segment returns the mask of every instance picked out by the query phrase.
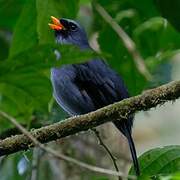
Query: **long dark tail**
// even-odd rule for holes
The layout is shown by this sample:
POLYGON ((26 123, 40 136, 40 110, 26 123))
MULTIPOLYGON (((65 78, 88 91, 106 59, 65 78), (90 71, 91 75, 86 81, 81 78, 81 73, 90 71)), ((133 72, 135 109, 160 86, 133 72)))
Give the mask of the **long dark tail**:
POLYGON ((140 174, 140 170, 138 161, 135 147, 133 139, 131 133, 131 126, 125 122, 113 121, 115 122, 113 122, 118 129, 125 135, 128 141, 131 153, 131 154, 133 161, 135 171, 137 176, 141 175, 140 174))

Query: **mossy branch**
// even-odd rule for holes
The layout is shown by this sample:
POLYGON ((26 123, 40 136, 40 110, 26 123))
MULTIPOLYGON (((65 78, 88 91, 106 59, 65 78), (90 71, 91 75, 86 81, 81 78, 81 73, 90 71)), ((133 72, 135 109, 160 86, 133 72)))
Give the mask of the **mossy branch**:
MULTIPOLYGON (((154 89, 148 90, 140 95, 126 99, 122 101, 113 104, 84 115, 72 117, 60 122, 44 127, 31 131, 31 135, 37 139, 40 143, 45 143, 65 137, 74 134, 81 132, 100 125, 106 122, 124 118, 123 119, 127 118, 130 114, 134 114, 135 112, 143 110, 147 110, 158 105, 161 105, 168 101, 172 101, 180 97, 180 81, 175 81, 154 89)), ((22 134, 23 135, 16 135, 5 139, 0 141, 0 156, 9 154, 14 153, 18 151, 26 150, 33 147, 33 143, 26 135, 22 134)), ((4 115, 1 112, 0 115, 4 115)))

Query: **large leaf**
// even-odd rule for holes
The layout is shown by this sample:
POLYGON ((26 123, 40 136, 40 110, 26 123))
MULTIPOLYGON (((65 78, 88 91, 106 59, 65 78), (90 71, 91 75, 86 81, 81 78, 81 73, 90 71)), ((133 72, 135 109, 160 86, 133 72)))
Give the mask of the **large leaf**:
MULTIPOLYGON (((147 175, 150 177, 157 175, 167 175, 175 173, 180 172, 180 146, 167 146, 160 148, 156 148, 148 151, 138 158, 138 159, 140 163, 141 173, 141 175, 140 179, 143 179, 145 175, 146 177, 147 175)), ((130 171, 130 174, 134 174, 134 170, 132 168, 130 171)))
POLYGON ((11 30, 13 29, 16 23, 20 13, 22 9, 24 4, 25 4, 26 0, 0 0, 0 28, 11 30))
POLYGON ((13 39, 12 44, 10 50, 10 56, 16 55, 21 52, 28 49, 28 48, 32 47, 38 43, 37 29, 36 12, 36 0, 29 0, 31 1, 27 1, 23 9, 20 17, 16 25, 15 29, 13 33, 13 39))
POLYGON ((38 44, 43 44, 50 43, 54 41, 54 39, 48 26, 48 24, 50 21, 50 17, 51 15, 59 17, 69 17, 73 18, 76 16, 78 9, 78 0, 69 0, 65 1, 59 0, 50 0, 52 1, 46 0, 31 0, 26 3, 19 19, 15 28, 12 45, 10 51, 10 55, 11 57, 38 44))
MULTIPOLYGON (((14 57, 0 63, 0 107, 3 111, 7 112, 16 117, 19 121, 24 122, 24 120, 28 121, 29 118, 33 112, 38 111, 45 113, 49 112, 48 111, 48 103, 51 99, 52 93, 51 85, 49 79, 49 69, 54 66, 60 66, 64 64, 77 63, 82 62, 94 57, 94 53, 90 51, 82 51, 78 48, 70 46, 65 46, 53 45, 48 45, 36 46, 25 51, 21 53, 14 57), (61 60, 57 61, 54 52, 55 49, 61 52, 61 60)), ((9 125, 5 125, 6 121, 2 121, 0 124, 0 128, 5 128, 9 125)))

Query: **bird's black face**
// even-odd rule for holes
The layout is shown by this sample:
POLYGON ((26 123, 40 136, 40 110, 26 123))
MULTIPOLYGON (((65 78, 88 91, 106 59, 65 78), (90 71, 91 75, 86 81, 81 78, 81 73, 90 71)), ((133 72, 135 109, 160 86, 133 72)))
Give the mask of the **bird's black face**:
POLYGON ((88 43, 87 37, 85 32, 83 28, 75 21, 68 19, 63 19, 65 18, 58 19, 54 17, 51 17, 53 22, 53 24, 49 24, 50 28, 56 31, 55 32, 56 41, 61 44, 73 44, 78 46, 82 48, 89 46, 88 43))

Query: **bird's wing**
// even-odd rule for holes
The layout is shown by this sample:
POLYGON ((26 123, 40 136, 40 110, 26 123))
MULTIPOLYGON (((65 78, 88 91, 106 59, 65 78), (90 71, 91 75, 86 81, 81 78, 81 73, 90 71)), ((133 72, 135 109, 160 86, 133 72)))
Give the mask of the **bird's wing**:
POLYGON ((80 91, 76 84, 74 83, 76 75, 76 72, 73 66, 72 65, 68 65, 61 68, 52 68, 51 71, 51 80, 53 88, 53 94, 55 99, 60 106, 67 112, 71 115, 75 115, 84 114, 90 111, 96 110, 90 98, 87 94, 86 91, 80 91))
POLYGON ((127 90, 121 78, 101 60, 93 60, 86 63, 82 64, 69 65, 62 68, 56 69, 53 68, 51 76, 54 92, 54 96, 56 100, 60 105, 65 110, 70 114, 73 115, 83 114, 97 109, 107 105, 121 100, 128 97, 127 90))
POLYGON ((85 91, 87 94, 91 99, 96 109, 100 108, 107 105, 121 100, 128 97, 129 96, 126 88, 122 80, 116 72, 109 68, 109 66, 102 61, 100 60, 92 60, 88 62, 80 65, 73 65, 76 70, 76 77, 75 82, 80 91, 85 91))

